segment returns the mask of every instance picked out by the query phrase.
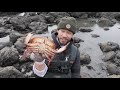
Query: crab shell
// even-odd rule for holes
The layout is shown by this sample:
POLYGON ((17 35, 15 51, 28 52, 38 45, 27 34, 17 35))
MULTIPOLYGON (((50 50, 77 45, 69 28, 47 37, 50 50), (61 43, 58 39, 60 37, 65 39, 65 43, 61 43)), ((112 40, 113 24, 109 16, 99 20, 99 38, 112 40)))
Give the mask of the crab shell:
POLYGON ((46 37, 35 37, 37 38, 33 38, 28 42, 31 43, 43 43, 48 46, 52 48, 53 49, 57 48, 56 47, 56 44, 51 40, 46 37))
POLYGON ((26 42, 24 42, 27 46, 26 50, 25 50, 22 58, 25 60, 27 56, 31 54, 33 52, 28 48, 29 46, 33 48, 37 46, 38 48, 38 53, 40 54, 44 54, 47 58, 49 62, 49 64, 48 62, 49 65, 52 60, 54 56, 54 55, 48 53, 48 51, 56 53, 60 53, 64 51, 69 44, 69 43, 63 47, 59 48, 61 49, 56 49, 56 44, 51 40, 46 37, 37 37, 31 38, 33 34, 30 33, 26 36, 25 41, 26 42))
MULTIPOLYGON (((32 46, 34 48, 34 46, 36 46, 38 44, 39 46, 42 44, 44 45, 43 48, 41 46, 40 49, 38 50, 39 52, 38 53, 46 53, 47 50, 50 50, 50 51, 56 51, 55 49, 56 49, 56 44, 51 40, 46 37, 36 37, 29 40, 29 43, 26 43, 27 46, 29 46, 29 45, 32 46), (33 46, 32 45, 33 45, 33 46)), ((33 52, 27 48, 27 47, 26 50, 24 51, 23 58, 25 60, 28 55, 30 55, 33 52)), ((48 62, 50 64, 50 62, 52 61, 52 58, 54 58, 50 54, 49 55, 47 53, 46 56, 47 56, 49 62, 48 62)))

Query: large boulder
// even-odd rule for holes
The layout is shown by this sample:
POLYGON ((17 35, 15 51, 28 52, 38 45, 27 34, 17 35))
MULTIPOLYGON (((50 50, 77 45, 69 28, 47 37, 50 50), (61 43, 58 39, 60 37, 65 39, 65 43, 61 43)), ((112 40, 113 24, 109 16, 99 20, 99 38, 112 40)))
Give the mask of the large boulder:
POLYGON ((17 16, 16 17, 10 18, 9 22, 12 24, 14 30, 19 30, 17 31, 25 30, 27 26, 31 21, 29 18, 17 16))
POLYGON ((12 47, 7 47, 3 48, 0 52, 0 66, 9 66, 14 64, 18 62, 19 62, 19 54, 16 48, 12 47))
POLYGON ((9 19, 11 17, 3 16, 5 17, 0 17, 0 27, 4 26, 9 19))
POLYGON ((119 49, 119 45, 116 43, 112 42, 108 42, 106 43, 99 43, 100 49, 104 52, 115 51, 119 49))
POLYGON ((5 47, 10 47, 14 44, 13 43, 9 41, 10 42, 0 42, 0 50, 4 48, 5 47))
POLYGON ((114 51, 110 51, 110 52, 105 53, 103 58, 101 58, 105 61, 114 61, 114 60, 116 53, 114 51))
POLYGON ((76 43, 84 42, 85 41, 77 37, 73 37, 73 42, 76 43))
POLYGON ((111 75, 116 74, 116 75, 120 74, 120 69, 114 64, 108 64, 107 66, 107 70, 110 76, 111 75))
POLYGON ((79 18, 85 14, 87 13, 83 12, 67 12, 71 15, 70 16, 77 18, 79 18))
POLYGON ((0 12, 0 16, 6 16, 11 15, 15 15, 21 12, 0 12))
POLYGON ((85 64, 90 64, 91 60, 90 56, 89 55, 85 53, 81 53, 80 56, 80 61, 82 65, 85 64))
POLYGON ((26 46, 24 43, 24 41, 25 37, 21 37, 19 38, 18 38, 14 45, 16 49, 17 49, 20 54, 23 54, 24 50, 25 50, 26 46))
POLYGON ((120 59, 118 58, 116 57, 118 56, 116 56, 113 61, 114 61, 114 63, 118 66, 120 66, 120 59))
POLYGON ((24 36, 24 35, 16 31, 12 31, 9 36, 11 42, 15 43, 17 40, 19 38, 23 36, 24 36))
POLYGON ((33 16, 18 16, 10 18, 11 19, 7 22, 10 24, 12 24, 14 30, 23 31, 25 31, 28 27, 31 22, 44 22, 45 24, 46 20, 45 22, 45 17, 40 15, 37 15, 33 16))
POLYGON ((24 74, 31 71, 33 66, 33 61, 31 61, 27 60, 29 61, 17 63, 13 65, 15 68, 24 74))
POLYGON ((12 66, 9 66, 5 67, 0 67, 0 78, 25 78, 25 76, 19 71, 14 67, 12 66))
POLYGON ((120 50, 116 51, 116 55, 114 59, 114 63, 118 66, 120 66, 120 51, 118 51, 120 50))
POLYGON ((48 25, 46 23, 42 22, 31 22, 28 27, 33 31, 38 34, 40 34, 48 30, 48 25))
POLYGON ((71 16, 66 12, 50 12, 47 14, 46 21, 50 21, 49 22, 58 24, 61 18, 67 16, 71 16))
POLYGON ((120 21, 120 12, 119 14, 117 14, 113 17, 118 21, 120 21))
POLYGON ((0 27, 0 38, 3 37, 7 36, 11 31, 11 29, 5 29, 4 27, 0 27))
POLYGON ((115 23, 115 22, 109 19, 105 18, 100 18, 97 23, 100 27, 109 27, 114 25, 115 23))

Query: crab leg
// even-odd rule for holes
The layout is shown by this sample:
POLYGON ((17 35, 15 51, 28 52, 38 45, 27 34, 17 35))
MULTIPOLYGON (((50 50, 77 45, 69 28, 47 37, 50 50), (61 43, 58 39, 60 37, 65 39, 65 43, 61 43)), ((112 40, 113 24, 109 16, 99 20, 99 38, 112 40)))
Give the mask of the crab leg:
POLYGON ((53 49, 48 46, 47 45, 45 49, 45 53, 46 53, 50 56, 51 56, 56 54, 52 51, 55 49, 53 49))
POLYGON ((32 53, 30 49, 27 48, 24 52, 22 56, 22 59, 25 60, 26 60, 26 57, 31 53, 32 53))
POLYGON ((49 63, 53 60, 45 53, 44 55, 47 57, 48 61, 48 66, 51 64, 49 63))
POLYGON ((28 34, 25 39, 24 44, 27 44, 32 36, 33 34, 32 33, 28 33, 28 34))
POLYGON ((28 47, 35 47, 40 45, 40 43, 30 43, 26 44, 28 47))

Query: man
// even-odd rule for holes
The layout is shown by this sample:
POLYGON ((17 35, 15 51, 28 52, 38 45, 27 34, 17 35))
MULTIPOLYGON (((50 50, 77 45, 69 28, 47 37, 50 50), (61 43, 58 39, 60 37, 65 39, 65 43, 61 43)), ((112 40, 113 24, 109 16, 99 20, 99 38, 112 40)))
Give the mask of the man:
MULTIPOLYGON (((51 78, 80 78, 80 53, 77 47, 73 45, 73 40, 72 38, 75 33, 75 32, 77 28, 77 26, 76 19, 72 17, 63 17, 58 24, 57 31, 52 33, 52 38, 55 44, 56 44, 56 48, 60 48, 68 44, 68 45, 65 51, 62 52, 58 54, 55 54, 54 59, 53 57, 52 61, 48 67, 47 63, 48 63, 46 59, 45 61, 45 57, 44 55, 36 54, 32 54, 31 56, 31 60, 32 58, 35 62, 33 66, 33 70, 34 74, 38 77, 51 78)), ((30 49, 34 52, 35 52, 37 51, 33 48, 30 49)), ((51 53, 53 53, 52 51, 51 53)))

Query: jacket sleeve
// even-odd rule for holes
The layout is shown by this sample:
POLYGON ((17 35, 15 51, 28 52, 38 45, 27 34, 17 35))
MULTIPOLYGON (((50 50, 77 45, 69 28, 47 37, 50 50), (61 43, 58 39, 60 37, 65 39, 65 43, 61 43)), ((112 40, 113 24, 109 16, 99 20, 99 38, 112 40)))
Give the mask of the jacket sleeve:
POLYGON ((75 61, 72 66, 71 69, 71 78, 80 78, 80 68, 81 70, 80 65, 80 53, 78 49, 77 52, 76 56, 75 61))

